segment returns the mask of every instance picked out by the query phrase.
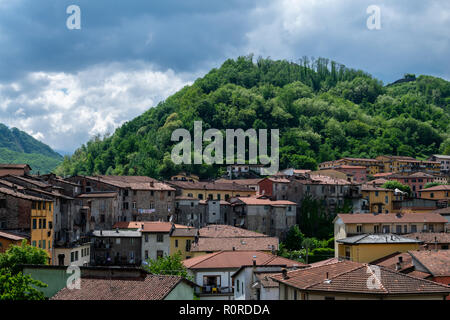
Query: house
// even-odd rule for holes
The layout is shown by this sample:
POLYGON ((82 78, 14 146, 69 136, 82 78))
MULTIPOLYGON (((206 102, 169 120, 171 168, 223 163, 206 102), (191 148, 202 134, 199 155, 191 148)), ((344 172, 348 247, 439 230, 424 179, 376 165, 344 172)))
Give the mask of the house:
POLYGON ((428 273, 432 275, 432 281, 450 286, 450 250, 422 250, 420 251, 409 251, 410 256, 411 255, 414 266, 417 271, 428 273))
POLYGON ((421 241, 424 243, 421 247, 421 249, 428 250, 448 250, 450 243, 450 233, 442 232, 431 232, 421 233, 417 233, 405 234, 404 236, 411 239, 416 239, 421 241))
POLYGON ((228 179, 221 179, 215 180, 215 183, 225 183, 234 184, 246 187, 252 189, 256 191, 256 194, 259 194, 259 185, 258 183, 263 179, 261 178, 258 178, 254 179, 232 179, 234 180, 228 179))
POLYGON ((172 256, 177 253, 180 253, 183 260, 193 257, 192 246, 198 236, 198 229, 194 228, 178 228, 176 227, 171 229, 169 236, 170 236, 170 245, 169 254, 172 256))
POLYGON ((228 165, 227 168, 227 175, 229 179, 232 179, 236 177, 254 175, 261 175, 261 170, 264 166, 265 165, 253 164, 234 164, 232 165, 228 165))
POLYGON ((210 182, 199 182, 177 181, 167 181, 168 185, 169 184, 177 190, 177 196, 181 196, 185 197, 196 198, 200 200, 222 200, 229 201, 230 198, 240 196, 252 196, 256 195, 256 191, 252 189, 242 185, 236 183, 210 182))
POLYGON ((277 176, 283 176, 287 177, 291 176, 304 177, 312 171, 308 169, 300 169, 289 168, 282 170, 274 175, 277 176))
POLYGON ((418 271, 415 269, 410 252, 396 252, 386 256, 370 262, 371 265, 375 265, 382 266, 389 269, 406 274, 419 278, 431 280, 431 274, 426 272, 418 271))
POLYGON ((233 282, 235 285, 234 296, 234 300, 279 300, 279 283, 273 280, 270 276, 280 273, 283 269, 290 270, 294 270, 300 268, 305 268, 309 266, 296 261, 290 260, 290 262, 285 261, 285 263, 278 265, 257 265, 255 260, 253 260, 253 264, 241 266, 232 276, 233 282))
POLYGON ((450 199, 450 185, 438 185, 436 186, 420 190, 419 193, 419 197, 425 199, 429 199, 444 200, 448 203, 450 199))
POLYGON ((424 188, 427 183, 435 182, 440 179, 433 175, 427 173, 421 172, 417 172, 409 175, 405 175, 395 174, 388 177, 386 179, 397 181, 404 185, 408 185, 410 188, 414 197, 418 197, 420 191, 424 188))
POLYGON ((137 266, 141 265, 142 258, 141 254, 142 250, 142 245, 141 241, 142 235, 140 230, 121 230, 118 229, 114 230, 97 230, 93 232, 93 237, 94 241, 93 248, 93 263, 96 265, 137 266))
POLYGON ((237 226, 257 232, 261 232, 267 235, 279 237, 284 237, 290 227, 296 223, 296 203, 291 201, 283 200, 274 200, 252 197, 238 197, 231 200, 232 214, 230 220, 234 226, 237 226))
MULTIPOLYGON (((160 222, 162 221, 149 222, 147 221, 142 224, 142 254, 143 260, 151 259, 152 260, 156 260, 165 256, 169 256, 170 254, 171 241, 170 236, 171 231, 177 227, 169 222, 160 222)), ((178 225, 179 230, 185 226, 178 225)))
POLYGON ((175 189, 167 184, 146 176, 114 176, 101 175, 97 176, 76 176, 66 179, 80 185, 82 189, 82 193, 101 192, 116 192, 119 196, 119 221, 157 221, 161 220, 168 221, 174 212, 175 189))
POLYGON ((46 297, 52 300, 193 300, 193 295, 195 284, 179 276, 152 275, 139 268, 121 267, 80 267, 80 285, 79 289, 72 289, 68 287, 68 281, 71 274, 67 272, 67 267, 40 265, 26 265, 22 267, 23 273, 43 282, 49 285, 45 288, 41 289, 46 297))
POLYGON ((396 252, 406 252, 410 250, 415 250, 419 249, 419 245, 424 243, 422 241, 389 233, 384 234, 365 234, 357 235, 337 240, 338 245, 338 249, 335 253, 335 257, 350 260, 356 262, 367 263, 396 252))
POLYGON ((259 188, 259 194, 260 194, 273 199, 274 200, 287 200, 287 195, 288 185, 290 182, 290 180, 282 177, 273 176, 269 177, 263 179, 258 182, 259 188))
POLYGON ((404 156, 396 156, 382 155, 375 158, 383 163, 383 172, 392 172, 401 174, 405 175, 409 175, 416 172, 422 172, 439 175, 440 171, 440 163, 435 161, 426 161, 416 160, 415 158, 404 156))
POLYGON ((319 170, 328 169, 332 169, 336 167, 344 165, 355 166, 362 166, 366 168, 366 175, 373 175, 383 172, 384 168, 382 161, 376 159, 356 158, 351 158, 347 157, 332 161, 323 162, 318 165, 319 170))
POLYGON ((198 235, 192 244, 190 252, 193 257, 220 251, 250 251, 262 251, 268 253, 274 253, 279 248, 279 239, 275 237, 270 237, 261 233, 256 232, 228 225, 209 225, 198 230, 198 235))
POLYGON ((188 269, 188 273, 194 278, 194 282, 199 286, 198 291, 201 300, 233 300, 234 296, 234 288, 237 288, 237 283, 233 283, 232 276, 236 271, 243 266, 251 266, 255 263, 260 266, 286 265, 289 269, 301 263, 267 253, 259 251, 221 251, 191 258, 183 261, 184 266, 188 269))
POLYGON ((199 181, 199 177, 197 175, 189 173, 183 172, 181 172, 176 175, 172 176, 170 180, 175 181, 187 181, 194 182, 199 181))
POLYGON ((279 282, 279 294, 280 300, 358 300, 362 299, 375 300, 410 300, 414 299, 427 300, 444 300, 450 293, 450 287, 445 285, 414 277, 382 267, 344 260, 303 269, 288 271, 284 269, 282 273, 271 277, 274 281, 279 282))
POLYGON ((0 231, 0 253, 4 253, 11 245, 21 245, 22 241, 27 239, 26 238, 15 234, 6 232, 0 231))
POLYGON ((221 224, 225 223, 226 224, 230 223, 231 218, 229 218, 230 206, 230 202, 223 200, 219 200, 209 199, 207 200, 199 200, 199 209, 201 213, 200 215, 201 221, 200 226, 204 226, 208 224, 221 224))
POLYGON ((376 187, 371 185, 363 185, 361 189, 363 198, 364 198, 368 201, 369 207, 368 212, 387 213, 391 213, 393 210, 394 190, 390 189, 376 187))
POLYGON ((0 176, 13 175, 25 176, 29 175, 32 169, 28 164, 0 164, 0 176))
POLYGON ((445 218, 438 214, 432 213, 407 213, 403 214, 399 213, 395 214, 356 213, 354 214, 338 214, 333 221, 334 225, 335 248, 335 252, 338 252, 337 240, 343 239, 355 235, 359 235, 367 233, 372 233, 376 234, 383 233, 388 233, 403 234, 421 232, 443 232, 447 221, 445 218))
MULTIPOLYGON (((334 179, 340 179, 345 180, 351 182, 353 181, 353 175, 349 173, 341 171, 334 169, 322 169, 324 170, 313 171, 309 173, 309 176, 327 176, 334 179)), ((365 169, 364 167, 364 171, 365 173, 365 169)))
POLYGON ((87 211, 89 231, 91 232, 95 230, 105 230, 112 229, 114 224, 120 221, 121 215, 119 195, 118 192, 113 192, 103 191, 101 192, 96 192, 84 193, 77 196, 77 199, 82 202, 83 209, 87 211))
POLYGON ((367 182, 367 170, 365 166, 344 165, 338 165, 333 169, 337 171, 342 172, 348 175, 352 178, 351 182, 355 183, 359 183, 363 184, 363 183, 367 182))
POLYGON ((440 170, 442 174, 448 174, 450 171, 450 155, 442 155, 434 154, 427 159, 430 161, 432 161, 440 163, 440 170))

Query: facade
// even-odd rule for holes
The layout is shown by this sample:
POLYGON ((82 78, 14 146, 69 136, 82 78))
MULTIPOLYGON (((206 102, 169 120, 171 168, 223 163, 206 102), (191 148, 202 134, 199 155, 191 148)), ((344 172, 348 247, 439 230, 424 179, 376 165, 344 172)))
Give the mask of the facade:
POLYGON ((53 214, 54 210, 53 201, 44 199, 41 199, 41 201, 32 201, 31 220, 31 245, 45 250, 49 255, 49 264, 51 264, 54 259, 53 243, 53 237, 54 233, 53 226, 53 214))
POLYGON ((53 265, 64 266, 74 265, 79 267, 86 266, 90 265, 91 261, 91 242, 86 243, 74 244, 70 246, 55 246, 54 251, 54 258, 53 265))
POLYGON ((428 160, 440 163, 440 169, 441 173, 446 174, 450 173, 450 155, 440 155, 434 154, 436 155, 432 155, 428 160))
POLYGON ((250 197, 239 197, 232 200, 232 215, 230 220, 234 226, 239 226, 253 231, 280 238, 284 237, 291 226, 295 225, 296 221, 296 203, 285 200, 273 200, 250 197))
POLYGON ((171 246, 170 233, 172 228, 176 228, 170 223, 166 222, 145 222, 141 230, 142 234, 142 251, 141 255, 144 260, 150 259, 152 260, 156 260, 170 255, 170 244, 171 246))
POLYGON ((81 186, 83 193, 100 192, 117 192, 119 196, 119 221, 158 221, 160 220, 169 221, 174 212, 175 189, 166 184, 146 176, 103 176, 76 176, 67 179, 81 186))
POLYGON ((393 203, 394 199, 397 200, 402 200, 399 198, 394 198, 394 190, 383 188, 375 187, 371 185, 363 185, 361 189, 363 198, 367 200, 369 205, 368 212, 387 213, 391 213, 393 210, 393 203))
POLYGON ((391 156, 384 155, 376 157, 376 159, 382 161, 384 167, 382 172, 391 172, 398 173, 404 175, 409 175, 416 172, 424 172, 430 174, 434 174, 438 175, 440 172, 440 163, 435 161, 425 161, 417 160, 411 157, 399 156, 391 156))
POLYGON ((183 196, 177 196, 175 199, 175 221, 180 224, 187 225, 198 228, 202 226, 206 223, 206 219, 204 216, 204 210, 203 206, 200 206, 200 201, 198 198, 183 196))
POLYGON ((438 200, 442 200, 446 201, 450 200, 450 185, 439 185, 437 186, 436 186, 421 190, 419 193, 419 197, 425 199, 438 200))
POLYGON ((174 227, 176 228, 171 229, 170 236, 170 246, 169 253, 171 256, 175 254, 180 253, 183 260, 191 258, 194 255, 191 251, 192 246, 198 236, 198 229, 194 228, 178 228, 174 227))
POLYGON ((362 234, 364 235, 359 235, 337 240, 338 245, 338 249, 335 253, 335 257, 350 260, 356 262, 367 263, 386 256, 393 253, 402 252, 406 252, 410 250, 418 250, 420 245, 424 243, 422 241, 401 236, 394 234, 362 234))
POLYGON ((141 239, 142 235, 140 231, 128 230, 121 230, 117 229, 115 230, 98 230, 93 232, 93 261, 94 265, 138 266, 141 265, 142 259, 141 255, 142 249, 141 239))
POLYGON ((92 192, 90 193, 84 193, 77 196, 77 199, 82 202, 82 206, 87 213, 88 228, 90 232, 97 230, 105 230, 112 229, 113 225, 120 220, 120 204, 118 192, 92 192))

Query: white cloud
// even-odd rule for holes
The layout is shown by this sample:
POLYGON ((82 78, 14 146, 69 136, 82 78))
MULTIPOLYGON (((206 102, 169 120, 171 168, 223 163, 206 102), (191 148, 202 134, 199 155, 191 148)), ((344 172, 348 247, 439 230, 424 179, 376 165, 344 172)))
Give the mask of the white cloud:
POLYGON ((94 66, 88 69, 73 74, 40 72, 30 73, 23 79, 15 83, 0 85, 0 122, 4 123, 9 126, 15 126, 48 144, 54 149, 72 151, 94 135, 99 134, 111 133, 125 121, 132 119, 191 82, 188 75, 175 74, 172 70, 158 71, 152 65, 143 63, 123 64, 114 63, 94 66))

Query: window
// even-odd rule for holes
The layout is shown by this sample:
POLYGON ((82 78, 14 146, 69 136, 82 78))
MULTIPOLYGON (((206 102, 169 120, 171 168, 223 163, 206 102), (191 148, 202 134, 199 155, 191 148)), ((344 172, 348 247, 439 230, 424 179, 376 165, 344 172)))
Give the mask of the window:
POLYGON ((411 229, 410 232, 412 233, 416 233, 417 231, 417 225, 411 225, 411 229))
POLYGON ((217 200, 221 201, 219 200, 221 200, 221 195, 219 194, 217 194, 217 200))
POLYGON ((159 233, 158 235, 157 233, 157 242, 163 242, 164 240, 164 235, 159 233))
POLYGON ((148 234, 145 234, 144 239, 145 237, 145 242, 148 242, 149 240, 148 234))
POLYGON ((154 209, 154 204, 152 201, 150 204, 150 209, 154 209))
POLYGON ((407 225, 404 225, 404 232, 402 232, 406 234, 407 232, 407 225))
POLYGON ((401 225, 397 225, 396 228, 396 233, 400 234, 401 232, 402 234, 402 226, 401 225))
POLYGON ((374 232, 375 234, 380 232, 379 227, 380 226, 376 225, 374 227, 374 232))
POLYGON ((362 233, 363 227, 362 225, 357 225, 357 233, 362 233))
POLYGON ((186 247, 185 249, 188 253, 190 251, 191 245, 191 240, 186 240, 186 247))
POLYGON ((175 240, 175 247, 178 248, 178 240, 175 240))
POLYGON ((151 191, 151 196, 154 196, 154 191, 151 191))
POLYGON ((46 219, 43 219, 42 226, 43 229, 46 229, 46 219))
POLYGON ((0 208, 6 208, 6 199, 0 199, 0 208))
POLYGON ((120 238, 116 238, 116 244, 120 244, 120 238))
POLYGON ((145 250, 145 259, 148 259, 149 258, 148 251, 149 250, 145 250))
POLYGON ((46 210, 46 202, 43 202, 42 207, 43 210, 46 210))
POLYGON ((71 262, 74 262, 75 260, 75 256, 74 252, 71 252, 71 262))
POLYGON ((198 199, 203 200, 203 194, 198 194, 198 199))
POLYGON ((434 198, 434 193, 430 193, 430 197, 433 198, 434 198))
POLYGON ((49 203, 48 206, 48 210, 51 211, 52 209, 52 203, 49 203))
POLYGON ((294 300, 297 300, 297 290, 294 290, 294 300))
POLYGON ((383 228, 383 233, 389 233, 390 231, 390 226, 386 225, 384 225, 383 228))
POLYGON ((163 258, 163 256, 164 254, 162 250, 157 250, 157 258, 163 258))
POLYGON ((192 193, 188 193, 188 195, 187 196, 192 198, 193 196, 193 194, 192 193))
POLYGON ((349 260, 350 260, 351 256, 351 250, 349 246, 346 246, 345 249, 345 258, 349 260))
POLYGON ((36 241, 32 241, 32 246, 35 247, 36 247, 36 241))
POLYGON ((238 279, 236 283, 236 287, 238 294, 240 291, 240 282, 238 279))
POLYGON ((75 251, 75 261, 78 261, 78 251, 79 250, 75 251))
POLYGON ((389 197, 387 196, 385 196, 385 203, 388 204, 389 202, 389 197))
POLYGON ((124 195, 126 198, 129 194, 129 193, 127 189, 125 190, 124 191, 124 195))
POLYGON ((377 196, 379 196, 379 192, 377 191, 375 191, 375 196, 379 197, 377 196))
POLYGON ((136 209, 136 202, 133 202, 132 205, 133 209, 136 209))
POLYGON ((42 219, 39 219, 39 229, 42 229, 42 219))
POLYGON ((103 223, 105 222, 105 214, 101 214, 100 217, 100 222, 103 223))
POLYGON ((42 243, 42 249, 46 249, 46 240, 43 240, 42 243))
POLYGON ((38 219, 33 219, 33 229, 37 229, 37 221, 36 220, 38 219))
POLYGON ((128 210, 129 206, 128 202, 124 202, 123 205, 123 209, 128 210))

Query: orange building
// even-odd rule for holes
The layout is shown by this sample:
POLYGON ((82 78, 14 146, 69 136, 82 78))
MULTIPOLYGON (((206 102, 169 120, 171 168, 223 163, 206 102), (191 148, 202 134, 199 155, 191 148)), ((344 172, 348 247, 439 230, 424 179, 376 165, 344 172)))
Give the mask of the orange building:
POLYGON ((25 238, 20 236, 9 233, 2 231, 0 231, 0 253, 4 253, 11 245, 20 245, 21 243, 25 238))
POLYGON ((449 200, 450 198, 450 185, 440 185, 436 186, 420 190, 419 193, 419 197, 424 199, 443 200, 449 200))

